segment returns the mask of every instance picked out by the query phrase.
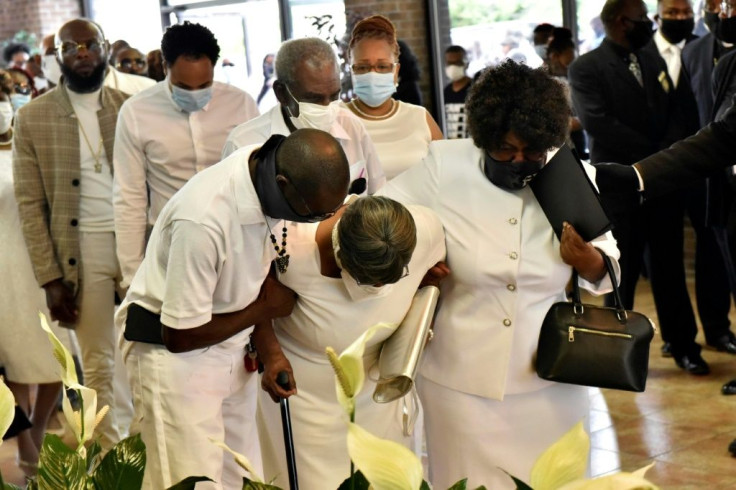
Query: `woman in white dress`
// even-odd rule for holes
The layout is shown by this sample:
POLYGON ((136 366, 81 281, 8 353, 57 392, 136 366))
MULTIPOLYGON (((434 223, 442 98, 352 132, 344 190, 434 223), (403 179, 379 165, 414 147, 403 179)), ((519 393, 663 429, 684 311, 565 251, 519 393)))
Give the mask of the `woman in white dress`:
POLYGON ((427 155, 429 142, 443 138, 440 128, 424 107, 394 100, 391 96, 396 91, 399 67, 398 61, 399 51, 395 28, 389 19, 380 15, 375 15, 357 22, 349 43, 354 99, 344 105, 361 119, 374 144, 387 179, 391 179, 413 165, 417 164, 427 155))
POLYGON ((470 92, 466 105, 471 139, 433 142, 427 159, 387 184, 386 194, 407 204, 422 204, 437 212, 447 235, 447 264, 453 272, 441 285, 441 303, 435 323, 435 335, 427 350, 418 387, 424 410, 430 478, 434 488, 445 488, 467 476, 469 488, 515 489, 515 485, 502 469, 528 482, 532 465, 543 451, 588 414, 588 388, 549 382, 536 377, 533 362, 542 321, 552 303, 565 300, 565 288, 574 267, 579 273, 581 286, 597 294, 612 290, 599 249, 612 258, 616 269, 619 254, 610 232, 586 244, 570 225, 565 227, 559 241, 527 182, 548 162, 549 152, 566 140, 570 111, 563 87, 543 72, 509 61, 483 73, 470 92))
MULTIPOLYGON (((49 418, 56 406, 61 388, 58 364, 53 355, 51 345, 46 333, 41 329, 38 312, 42 311, 50 318, 43 291, 36 282, 22 232, 14 193, 11 150, 13 109, 11 98, 19 108, 22 100, 30 100, 30 95, 16 93, 16 84, 23 89, 23 85, 14 81, 7 72, 0 70, 0 235, 2 239, 2 252, 0 256, 0 274, 6 285, 0 297, 0 366, 4 367, 6 374, 6 382, 13 393, 18 404, 30 418, 33 425, 32 429, 19 433, 17 463, 26 475, 31 476, 37 471, 38 452, 49 418), (34 404, 31 404, 30 390, 32 385, 38 385, 34 404)), ((66 337, 59 331, 60 338, 66 337)))
MULTIPOLYGON (((386 197, 363 197, 340 209, 337 215, 318 224, 291 224, 288 228, 289 267, 278 279, 299 294, 292 315, 274 322, 273 329, 283 352, 263 347, 261 326, 253 337, 261 359, 265 365, 262 383, 272 394, 286 395, 275 386, 274 378, 284 365, 284 355, 290 363, 299 393, 289 398, 299 482, 301 490, 334 489, 349 476, 350 464, 346 443, 348 417, 337 401, 334 374, 325 354, 325 348, 331 346, 339 353, 373 325, 383 322, 398 326, 406 313, 425 273, 444 257, 445 249, 442 227, 434 213, 420 206, 405 207, 386 197)), ((413 441, 403 433, 401 400, 379 405, 371 400, 377 374, 373 369, 356 401, 356 422, 376 436, 408 445, 413 441)), ((288 483, 279 408, 265 391, 259 393, 259 431, 266 480, 276 476, 276 484, 285 488, 288 483)), ((369 340, 364 357, 366 373, 376 363, 382 343, 395 329, 381 329, 369 340)))

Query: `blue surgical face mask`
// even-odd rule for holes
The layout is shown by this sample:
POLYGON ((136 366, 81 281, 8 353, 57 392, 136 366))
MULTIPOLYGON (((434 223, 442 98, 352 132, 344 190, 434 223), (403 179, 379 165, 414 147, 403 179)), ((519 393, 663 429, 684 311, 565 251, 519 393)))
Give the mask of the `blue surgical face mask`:
POLYGON ((396 85, 394 81, 394 72, 382 74, 371 71, 367 73, 358 75, 352 73, 353 89, 356 96, 364 103, 370 107, 378 107, 390 97, 396 90, 396 85))
POLYGON ((206 88, 195 90, 186 90, 176 86, 171 85, 172 98, 177 105, 183 110, 190 113, 198 111, 205 107, 212 98, 212 86, 206 88))
POLYGON ((31 94, 22 94, 14 93, 10 95, 10 100, 13 107, 13 110, 17 112, 18 109, 26 104, 31 101, 31 94))

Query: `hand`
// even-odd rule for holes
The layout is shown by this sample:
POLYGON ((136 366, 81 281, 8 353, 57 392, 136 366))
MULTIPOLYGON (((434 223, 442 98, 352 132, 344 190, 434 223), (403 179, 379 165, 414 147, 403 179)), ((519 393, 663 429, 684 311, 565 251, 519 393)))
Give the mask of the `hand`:
POLYGON ((585 242, 582 238, 576 231, 573 226, 566 222, 563 222, 563 228, 560 243, 560 255, 563 261, 577 270, 578 274, 585 279, 591 282, 596 282, 602 278, 606 271, 604 261, 598 250, 589 243, 585 242))
POLYGON ((56 279, 43 285, 46 295, 46 302, 51 314, 52 319, 71 324, 75 324, 78 319, 78 310, 73 292, 70 287, 63 283, 62 279, 56 279))
POLYGON ((598 163, 594 165, 596 169, 596 182, 601 194, 630 194, 639 192, 639 181, 636 172, 632 166, 615 163, 598 163))
POLYGON ((420 283, 419 288, 427 286, 434 286, 439 287, 441 281, 447 277, 451 272, 449 268, 444 261, 439 261, 431 268, 427 271, 420 283))
POLYGON ((294 291, 280 283, 274 276, 270 274, 263 283, 257 300, 261 305, 264 310, 264 316, 263 321, 290 315, 297 299, 297 295, 294 291))
POLYGON ((261 376, 261 386, 263 390, 267 392, 274 402, 278 403, 283 398, 287 398, 297 393, 296 386, 290 362, 284 355, 272 356, 268 363, 264 365, 264 370, 261 376), (290 390, 284 390, 277 382, 278 374, 283 371, 288 374, 289 386, 290 390))

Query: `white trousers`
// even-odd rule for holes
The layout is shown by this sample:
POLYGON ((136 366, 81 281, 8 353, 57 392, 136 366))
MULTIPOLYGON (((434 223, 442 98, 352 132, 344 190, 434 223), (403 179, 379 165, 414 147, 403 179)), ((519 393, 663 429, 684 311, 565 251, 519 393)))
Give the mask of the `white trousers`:
POLYGON ((231 449, 246 456, 260 474, 262 466, 255 419, 258 376, 244 371, 244 345, 225 347, 221 344, 180 354, 171 353, 164 346, 133 342, 125 360, 135 405, 135 427, 139 428, 147 450, 147 461, 142 489, 158 490, 170 487, 189 476, 207 476, 216 483, 197 483, 197 489, 242 489, 242 479, 246 474, 235 462, 232 456, 213 444, 210 440, 224 441, 231 449))
POLYGON ((78 322, 75 331, 81 353, 81 359, 85 386, 97 390, 98 409, 105 405, 110 405, 110 410, 97 429, 103 449, 107 450, 127 434, 127 426, 132 414, 132 398, 124 372, 121 368, 121 360, 113 318, 115 309, 114 296, 122 278, 116 255, 115 237, 113 232, 80 232, 80 243, 82 282, 82 289, 80 293, 78 322))
POLYGON ((418 386, 424 409, 430 481, 434 488, 445 489, 463 478, 468 477, 468 489, 484 485, 489 489, 516 489, 515 483, 501 469, 528 483, 533 465, 538 457, 577 423, 584 419, 587 432, 589 407, 588 387, 557 384, 535 392, 505 396, 503 401, 489 399, 456 391, 421 377, 418 386))

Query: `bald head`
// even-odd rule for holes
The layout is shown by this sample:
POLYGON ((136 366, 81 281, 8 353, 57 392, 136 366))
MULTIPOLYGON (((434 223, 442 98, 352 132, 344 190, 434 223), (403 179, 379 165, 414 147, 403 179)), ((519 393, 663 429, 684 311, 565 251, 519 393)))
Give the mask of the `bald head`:
POLYGON ((326 132, 314 129, 299 129, 289 135, 280 146, 276 155, 277 173, 287 176, 315 212, 327 212, 336 209, 346 196, 350 177, 348 160, 342 148, 336 139, 326 132))
POLYGON ((64 24, 56 34, 55 43, 57 49, 57 57, 68 88, 77 93, 87 93, 95 91, 102 85, 106 68, 108 52, 108 45, 101 27, 94 22, 87 19, 74 19, 64 24))

